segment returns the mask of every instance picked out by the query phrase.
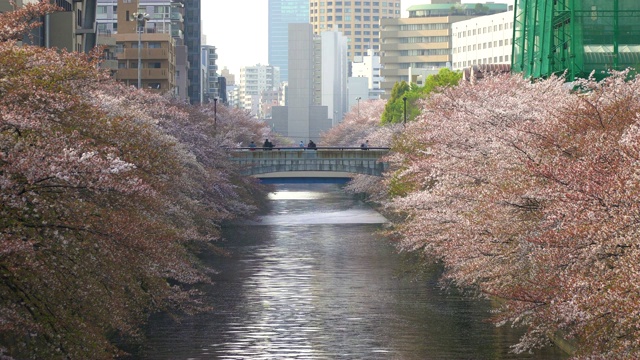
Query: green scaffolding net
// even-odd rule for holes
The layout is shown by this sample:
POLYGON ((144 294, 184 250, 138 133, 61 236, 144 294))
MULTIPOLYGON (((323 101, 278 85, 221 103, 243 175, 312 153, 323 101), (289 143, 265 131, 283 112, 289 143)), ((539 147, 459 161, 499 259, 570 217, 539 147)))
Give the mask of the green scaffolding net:
POLYGON ((515 0, 514 29, 512 65, 512 71, 522 73, 524 77, 543 78, 556 74, 560 75, 566 72, 567 81, 588 77, 593 72, 595 78, 600 79, 606 77, 609 70, 640 69, 640 0, 515 0))

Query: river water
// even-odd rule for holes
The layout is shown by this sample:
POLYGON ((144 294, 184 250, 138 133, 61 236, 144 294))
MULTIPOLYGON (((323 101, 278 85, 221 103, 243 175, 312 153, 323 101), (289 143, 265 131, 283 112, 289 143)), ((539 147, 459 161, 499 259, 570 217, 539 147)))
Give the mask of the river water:
POLYGON ((229 251, 229 256, 212 255, 205 260, 220 272, 215 275, 215 284, 204 289, 207 293, 205 300, 215 309, 210 313, 179 319, 162 316, 154 317, 150 324, 144 349, 135 357, 139 359, 378 359, 412 360, 437 359, 565 359, 560 351, 553 348, 530 354, 511 354, 508 347, 517 341, 521 331, 507 327, 497 328, 486 321, 491 308, 488 302, 467 298, 452 290, 446 291, 438 286, 438 268, 417 270, 413 256, 398 253, 388 241, 375 233, 384 225, 384 217, 353 197, 343 192, 338 185, 307 184, 301 185, 278 185, 271 197, 271 212, 257 221, 236 226, 226 231, 227 242, 221 245, 229 251))

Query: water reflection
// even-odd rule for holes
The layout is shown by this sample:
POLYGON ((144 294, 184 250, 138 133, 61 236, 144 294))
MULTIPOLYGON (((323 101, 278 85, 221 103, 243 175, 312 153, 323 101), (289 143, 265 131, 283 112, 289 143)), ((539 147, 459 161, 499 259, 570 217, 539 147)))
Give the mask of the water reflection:
POLYGON ((139 357, 145 359, 423 359, 561 359, 561 355, 553 350, 534 355, 508 354, 508 347, 515 342, 519 333, 509 328, 497 328, 483 321, 488 316, 489 304, 465 298, 456 293, 444 292, 437 287, 437 271, 417 274, 410 256, 398 254, 386 240, 373 235, 386 221, 381 215, 341 192, 337 186, 313 184, 307 188, 303 185, 287 185, 271 197, 273 208, 270 214, 255 224, 244 224, 228 230, 229 242, 224 246, 232 252, 230 257, 211 256, 206 260, 219 271, 215 285, 205 289, 208 295, 205 300, 216 308, 212 313, 182 319, 179 323, 167 316, 154 319, 149 330, 149 340, 139 357))

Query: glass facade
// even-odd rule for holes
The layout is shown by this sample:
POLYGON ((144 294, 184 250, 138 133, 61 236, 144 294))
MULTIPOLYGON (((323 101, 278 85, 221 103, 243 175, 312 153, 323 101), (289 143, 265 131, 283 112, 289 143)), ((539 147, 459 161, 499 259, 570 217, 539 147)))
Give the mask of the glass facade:
POLYGON ((189 64, 188 77, 189 82, 188 91, 188 98, 193 105, 204 102, 204 95, 202 91, 201 60, 201 0, 184 0, 184 10, 185 8, 184 25, 185 29, 184 38, 188 51, 187 55, 189 64))
POLYGON ((288 27, 289 23, 308 23, 309 19, 309 0, 269 0, 268 31, 268 61, 270 66, 280 67, 280 76, 282 81, 288 81, 288 27))
POLYGON ((589 76, 592 71, 596 78, 604 78, 608 69, 623 70, 629 67, 638 69, 640 62, 640 0, 556 0, 552 2, 544 0, 516 0, 514 22, 514 35, 512 65, 512 71, 522 73, 526 77, 547 77, 553 74, 561 74, 566 71, 568 81, 589 76))

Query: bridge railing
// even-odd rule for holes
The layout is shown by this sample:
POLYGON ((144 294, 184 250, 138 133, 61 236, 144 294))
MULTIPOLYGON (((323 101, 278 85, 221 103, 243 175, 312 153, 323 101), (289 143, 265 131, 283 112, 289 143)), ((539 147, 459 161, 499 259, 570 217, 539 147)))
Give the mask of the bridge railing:
POLYGON ((314 171, 343 172, 381 176, 383 171, 387 168, 387 164, 379 160, 390 151, 387 147, 373 147, 363 149, 359 147, 342 147, 338 146, 307 148, 292 146, 293 147, 255 148, 245 147, 229 148, 230 159, 243 168, 243 173, 250 175, 255 175, 268 173, 287 172, 314 171))
POLYGON ((270 148, 262 147, 254 147, 256 148, 249 147, 245 147, 227 148, 227 150, 232 151, 270 151, 293 150, 350 150, 364 150, 362 151, 371 150, 383 150, 387 151, 391 149, 387 147, 374 147, 362 148, 358 146, 357 147, 335 146, 319 146, 314 148, 294 146, 289 147, 274 147, 270 148))

